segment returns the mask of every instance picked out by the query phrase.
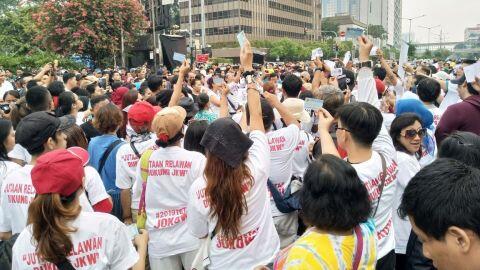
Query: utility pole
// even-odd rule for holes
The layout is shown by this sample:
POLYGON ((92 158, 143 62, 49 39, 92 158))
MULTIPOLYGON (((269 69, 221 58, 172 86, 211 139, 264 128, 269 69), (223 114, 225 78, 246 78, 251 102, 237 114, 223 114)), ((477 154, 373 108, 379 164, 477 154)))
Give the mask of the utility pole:
POLYGON ((156 30, 155 9, 154 4, 154 0, 150 0, 151 14, 152 29, 152 33, 153 37, 152 36, 153 42, 153 51, 154 69, 156 72, 157 68, 157 49, 156 30))
POLYGON ((201 14, 202 28, 201 26, 202 34, 202 48, 205 48, 206 46, 205 35, 206 37, 205 20, 205 13, 204 4, 204 0, 201 0, 201 14))
POLYGON ((189 38, 190 56, 191 62, 193 65, 193 48, 192 43, 193 45, 192 32, 192 5, 191 0, 188 1, 189 7, 189 38))
POLYGON ((437 26, 428 27, 422 26, 418 26, 422 28, 428 29, 428 50, 431 51, 430 48, 431 50, 430 43, 430 39, 431 29, 438 28, 436 27, 441 27, 441 25, 435 25, 437 26))
POLYGON ((121 50, 122 66, 124 68, 126 68, 125 60, 124 41, 124 35, 123 26, 122 24, 121 31, 121 50))
POLYGON ((423 15, 415 17, 409 18, 403 18, 401 19, 408 20, 409 20, 409 39, 408 43, 411 44, 411 32, 412 20, 418 19, 426 16, 424 13, 423 15))

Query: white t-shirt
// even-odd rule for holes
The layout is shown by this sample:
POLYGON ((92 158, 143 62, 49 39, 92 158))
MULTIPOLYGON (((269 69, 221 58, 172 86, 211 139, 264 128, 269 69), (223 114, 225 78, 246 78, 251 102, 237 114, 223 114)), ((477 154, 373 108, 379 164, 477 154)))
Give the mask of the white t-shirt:
MULTIPOLYGON (((269 179, 278 190, 283 195, 291 180, 294 156, 294 152, 299 143, 300 135, 300 131, 298 125, 292 124, 287 127, 268 132, 266 135, 267 136, 270 150, 270 158, 271 162, 269 175, 269 179)), ((278 210, 272 197, 271 196, 272 213, 273 217, 285 215, 278 210)))
MULTIPOLYGON (((210 101, 210 111, 218 116, 220 112, 220 107, 217 106, 210 101)), ((216 93, 212 90, 208 89, 207 94, 209 96, 210 100, 212 96, 216 97, 219 101, 221 97, 221 94, 218 92, 216 93)))
MULTIPOLYGON (((136 172, 137 164, 139 160, 138 156, 134 152, 130 143, 121 146, 118 150, 116 157, 116 186, 121 189, 132 189, 133 186, 136 180, 136 172)), ((141 155, 149 148, 155 146, 155 137, 143 142, 134 143, 134 145, 140 155, 141 155)), ((132 193, 132 198, 131 209, 138 209, 141 193, 132 193)))
MULTIPOLYGON (((145 196, 145 200, 147 217, 146 228, 149 232, 149 256, 153 258, 162 258, 178 254, 195 250, 199 247, 199 243, 198 239, 189 233, 186 222, 187 214, 186 210, 188 202, 188 192, 193 182, 203 174, 206 158, 200 153, 186 150, 177 146, 172 146, 165 148, 160 148, 154 151, 151 156, 149 162, 149 173, 145 196)), ((139 163, 137 166, 136 177, 136 183, 134 187, 134 194, 139 190, 141 195, 142 182, 139 163)))
MULTIPOLYGON (((21 166, 14 162, 8 161, 0 161, 0 185, 1 185, 6 176, 12 171, 21 168, 21 166)), ((1 192, 0 194, 1 196, 1 192)))
POLYGON ((443 111, 439 108, 434 105, 425 105, 426 108, 432 113, 433 117, 433 131, 435 131, 438 124, 442 115, 443 115, 443 111))
POLYGON ((3 97, 4 95, 7 91, 14 90, 14 88, 13 86, 9 81, 5 80, 4 81, 0 86, 0 100, 3 100, 3 97))
POLYGON ((379 189, 381 182, 381 176, 383 172, 380 152, 386 160, 386 174, 382 197, 376 215, 373 217, 375 222, 378 242, 378 260, 395 248, 395 242, 392 215, 395 196, 395 187, 397 175, 397 164, 396 153, 391 138, 383 125, 380 133, 375 140, 372 146, 373 151, 370 159, 364 162, 356 164, 351 164, 355 169, 360 179, 364 184, 369 194, 369 198, 372 203, 372 208, 375 212, 380 194, 379 189))
MULTIPOLYGON (((233 241, 223 238, 221 230, 213 237, 210 248, 210 270, 221 269, 251 269, 259 265, 265 265, 273 261, 280 247, 279 239, 273 222, 267 190, 267 182, 270 164, 270 155, 268 142, 266 137, 262 132, 253 131, 249 134, 254 144, 249 149, 246 164, 249 169, 254 180, 252 187, 246 180, 242 185, 248 210, 241 218, 239 231, 240 235, 233 241)), ((202 238, 211 234, 216 226, 216 218, 211 218, 209 202, 205 195, 206 181, 203 176, 194 182, 190 190, 187 221, 189 229, 195 237, 202 238)))
MULTIPOLYGON (((85 179, 84 184, 85 186, 85 190, 88 194, 88 198, 89 204, 94 205, 110 197, 106 191, 105 187, 99 174, 96 169, 90 166, 86 166, 84 169, 85 173, 85 179)), ((85 210, 87 209, 82 209, 85 210)))
MULTIPOLYGON (((101 213, 93 213, 81 212, 77 218, 70 225, 78 230, 70 235, 73 245, 73 249, 68 258, 74 268, 85 270, 105 269, 120 270, 129 269, 138 261, 139 257, 129 237, 128 228, 112 215, 101 213)), ((12 264, 12 270, 57 269, 52 263, 42 263, 36 253, 36 245, 32 237, 32 226, 30 225, 21 232, 13 247, 12 264)))
POLYGON ((415 156, 399 151, 397 151, 398 169, 397 180, 395 195, 393 222, 395 230, 395 253, 405 254, 408 241, 412 227, 407 217, 405 220, 400 218, 397 212, 398 207, 399 208, 404 190, 411 179, 421 168, 419 163, 415 156))
POLYGON ((14 159, 18 159, 23 161, 27 164, 29 164, 30 163, 32 158, 31 156, 25 148, 19 144, 15 144, 14 148, 8 154, 9 157, 14 159))
POLYGON ((305 130, 300 130, 300 139, 298 144, 294 151, 294 155, 292 167, 292 172, 293 176, 303 178, 304 173, 307 168, 309 164, 309 144, 314 142, 313 136, 308 134, 305 130))
MULTIPOLYGON (((0 193, 0 206, 2 209, 0 212, 0 232, 12 232, 12 234, 19 233, 25 228, 28 216, 28 207, 35 197, 36 192, 31 180, 31 170, 33 169, 33 165, 28 164, 23 167, 13 170, 7 175, 2 183, 0 193)), ((79 198, 80 204, 82 207, 82 211, 93 211, 93 210, 84 193, 79 198)))

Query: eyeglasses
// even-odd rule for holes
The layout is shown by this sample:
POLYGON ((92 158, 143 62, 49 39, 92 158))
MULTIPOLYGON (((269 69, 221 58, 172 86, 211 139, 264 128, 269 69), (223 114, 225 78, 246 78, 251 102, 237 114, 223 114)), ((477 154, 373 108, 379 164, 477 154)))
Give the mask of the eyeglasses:
POLYGON ((406 130, 404 134, 401 135, 408 139, 412 139, 416 137, 417 135, 421 138, 424 137, 427 131, 426 132, 426 128, 421 128, 423 129, 416 130, 412 129, 406 130))

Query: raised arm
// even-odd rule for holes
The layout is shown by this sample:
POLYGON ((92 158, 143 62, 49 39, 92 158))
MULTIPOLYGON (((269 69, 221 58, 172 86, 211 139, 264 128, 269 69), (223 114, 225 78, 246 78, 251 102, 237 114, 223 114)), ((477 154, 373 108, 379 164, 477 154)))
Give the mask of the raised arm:
POLYGON ((386 75, 389 79, 391 83, 395 86, 397 83, 397 78, 394 73, 390 66, 384 58, 383 51, 379 48, 377 51, 377 55, 380 61, 381 65, 386 71, 386 75))
POLYGON ((174 86, 174 90, 172 96, 168 105, 169 107, 176 106, 179 102, 182 91, 184 79, 186 74, 188 74, 190 67, 188 60, 185 60, 182 64, 179 70, 179 74, 178 79, 175 85, 174 86))
MULTIPOLYGON (((359 102, 366 102, 376 107, 376 108, 380 108, 380 102, 378 99, 375 82, 373 75, 372 69, 367 67, 362 67, 359 71, 357 81, 358 79, 358 96, 357 98, 359 102)), ((364 36, 358 37, 359 49, 359 59, 360 63, 369 61, 369 57, 373 44, 368 38, 364 36)))
POLYGON ((266 92, 263 95, 270 105, 277 110, 287 126, 294 124, 300 127, 300 123, 296 120, 289 110, 279 101, 276 95, 266 92))
POLYGON ((324 64, 321 60, 317 58, 314 62, 316 66, 316 70, 315 70, 313 79, 312 84, 312 90, 314 90, 318 89, 321 85, 325 85, 328 84, 328 80, 325 76, 323 71, 327 71, 328 72, 330 71, 328 66, 324 64))
POLYGON ((221 92, 220 105, 220 111, 219 118, 229 117, 228 101, 228 97, 227 97, 230 91, 226 84, 224 84, 226 83, 222 84, 220 92, 221 92))
POLYGON ((319 119, 318 130, 320 135, 320 139, 322 154, 331 154, 340 157, 340 156, 333 140, 330 134, 330 129, 333 123, 334 119, 328 111, 322 108, 320 108, 316 113, 319 119))
MULTIPOLYGON (((250 122, 250 131, 259 130, 257 131, 265 132, 263 123, 261 106, 260 101, 260 94, 256 87, 256 83, 252 82, 247 84, 247 99, 249 112, 250 122)), ((253 71, 253 54, 250 43, 247 39, 244 45, 241 49, 240 58, 241 64, 245 72, 253 71)))

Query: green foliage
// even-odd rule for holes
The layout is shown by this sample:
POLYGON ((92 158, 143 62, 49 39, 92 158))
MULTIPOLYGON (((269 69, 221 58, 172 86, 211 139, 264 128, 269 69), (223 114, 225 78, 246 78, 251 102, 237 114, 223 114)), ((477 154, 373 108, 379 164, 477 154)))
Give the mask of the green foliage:
POLYGON ((432 53, 431 51, 427 49, 424 53, 423 52, 422 58, 427 59, 431 59, 432 57, 432 53))
POLYGON ((415 58, 416 52, 416 48, 415 44, 411 43, 409 43, 408 56, 411 59, 415 58))
POLYGON ((35 26, 31 17, 31 12, 34 11, 34 7, 25 7, 5 12, 0 18, 0 53, 15 55, 23 55, 41 50, 35 45, 33 41, 37 33, 35 26))
POLYGON ((433 52, 433 57, 443 60, 447 58, 452 55, 452 52, 446 49, 438 49, 434 51, 433 52))
POLYGON ((18 55, 4 54, 0 54, 0 66, 4 68, 12 70, 21 69, 30 71, 35 70, 56 59, 59 60, 59 66, 66 69, 79 69, 82 65, 75 62, 69 59, 57 54, 45 52, 39 52, 34 54, 26 55, 18 55))
POLYGON ((338 34, 339 26, 339 24, 334 22, 329 18, 325 18, 327 19, 323 19, 322 22, 321 26, 322 32, 325 31, 325 33, 322 33, 322 36, 325 37, 334 37, 336 36, 332 33, 330 32, 334 32, 338 34))
POLYGON ((383 49, 382 47, 383 54, 384 52, 384 57, 387 59, 391 59, 391 55, 393 55, 393 58, 396 60, 398 60, 400 55, 400 51, 396 48, 392 47, 384 47, 383 49))
POLYGON ((375 38, 382 38, 382 34, 383 35, 387 33, 382 25, 368 25, 368 34, 375 38))

